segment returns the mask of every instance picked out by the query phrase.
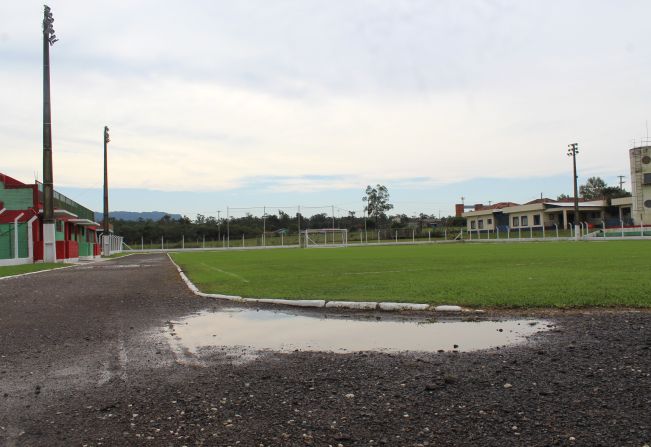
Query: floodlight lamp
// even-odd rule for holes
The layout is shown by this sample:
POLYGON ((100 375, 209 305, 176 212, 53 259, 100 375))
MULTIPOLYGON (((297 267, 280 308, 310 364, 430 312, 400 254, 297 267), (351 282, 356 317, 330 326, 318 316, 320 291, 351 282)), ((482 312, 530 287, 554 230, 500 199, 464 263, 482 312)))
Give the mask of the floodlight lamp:
POLYGON ((50 45, 52 45, 58 40, 56 37, 55 32, 52 25, 54 21, 50 6, 44 5, 44 13, 43 28, 43 32, 50 45))

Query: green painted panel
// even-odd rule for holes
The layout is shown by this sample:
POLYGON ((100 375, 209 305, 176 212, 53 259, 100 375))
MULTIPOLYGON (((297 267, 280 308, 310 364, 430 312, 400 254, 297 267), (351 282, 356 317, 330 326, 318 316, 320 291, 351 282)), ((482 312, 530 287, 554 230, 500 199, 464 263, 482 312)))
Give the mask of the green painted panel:
MULTIPOLYGON (((15 245, 14 229, 15 229, 13 224, 0 224, 0 259, 7 259, 14 258, 14 243, 15 245)), ((18 231, 19 257, 24 258, 28 257, 29 250, 28 249, 28 226, 26 223, 18 224, 18 231)))
POLYGON ((24 210, 33 206, 33 193, 32 189, 22 188, 18 189, 0 189, 0 202, 4 202, 4 207, 8 210, 24 210))

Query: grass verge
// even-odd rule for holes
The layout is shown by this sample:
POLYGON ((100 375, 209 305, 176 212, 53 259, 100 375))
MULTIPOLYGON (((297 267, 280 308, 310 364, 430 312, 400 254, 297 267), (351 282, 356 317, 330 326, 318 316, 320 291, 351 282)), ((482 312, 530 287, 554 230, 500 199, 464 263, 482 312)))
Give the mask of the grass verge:
POLYGON ((558 307, 615 306, 651 307, 651 275, 647 274, 651 259, 651 241, 610 241, 606 242, 568 242, 481 244, 448 244, 416 246, 355 247, 332 249, 297 249, 224 252, 173 253, 173 257, 191 279, 203 292, 233 294, 248 297, 366 301, 388 301, 490 307, 558 307))
POLYGON ((47 270, 65 267, 67 266, 67 264, 55 263, 40 263, 38 264, 27 264, 12 266, 4 266, 0 267, 0 277, 4 277, 45 270, 47 270))

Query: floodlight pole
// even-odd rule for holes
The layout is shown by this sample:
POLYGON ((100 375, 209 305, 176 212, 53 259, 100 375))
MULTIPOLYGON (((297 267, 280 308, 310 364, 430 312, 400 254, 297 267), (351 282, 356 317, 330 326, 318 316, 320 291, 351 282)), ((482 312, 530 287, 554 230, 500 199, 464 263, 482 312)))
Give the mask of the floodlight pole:
POLYGON ((50 92, 50 65, 49 48, 58 40, 55 35, 54 30, 52 25, 54 21, 50 8, 44 4, 43 35, 43 232, 42 236, 44 244, 43 258, 44 262, 56 262, 55 220, 54 211, 52 153, 51 111, 50 92))
POLYGON ((103 138, 104 160, 104 174, 103 197, 103 234, 102 238, 103 244, 103 252, 105 256, 110 256, 110 241, 109 216, 108 193, 108 178, 107 155, 107 146, 110 141, 109 134, 109 127, 104 126, 103 138))
POLYGON ((579 151, 578 150, 578 143, 573 143, 568 145, 567 155, 572 157, 573 161, 573 180, 574 196, 575 232, 575 239, 578 240, 580 239, 579 219, 578 190, 577 184, 578 180, 576 164, 576 155, 579 151))

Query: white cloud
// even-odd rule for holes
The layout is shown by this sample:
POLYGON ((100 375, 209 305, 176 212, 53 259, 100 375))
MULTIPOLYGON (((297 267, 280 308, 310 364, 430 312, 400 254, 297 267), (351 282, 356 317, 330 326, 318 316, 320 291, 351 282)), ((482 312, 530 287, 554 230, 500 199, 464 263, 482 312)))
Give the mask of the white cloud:
MULTIPOLYGON (((88 2, 59 2, 52 4, 61 41, 52 48, 55 183, 66 186, 97 187, 102 183, 101 138, 103 125, 111 127, 110 180, 113 187, 177 190, 222 190, 242 187, 257 178, 278 178, 269 191, 283 192, 362 187, 370 183, 389 181, 419 187, 480 177, 532 177, 558 174, 567 170, 566 143, 579 141, 584 171, 599 173, 628 172, 627 142, 641 133, 648 109, 645 99, 651 92, 648 34, 646 25, 636 26, 651 9, 645 2, 630 2, 627 6, 587 3, 570 4, 503 2, 364 2, 351 2, 241 2, 193 2, 162 7, 153 2, 113 2, 110 7, 88 2), (587 4, 591 10, 589 21, 582 10, 587 4)), ((40 166, 40 48, 37 31, 40 8, 35 1, 20 6, 0 7, 0 17, 13 17, 0 23, 0 56, 7 62, 0 73, 0 85, 11 86, 0 98, 1 169, 29 179, 40 166)))

